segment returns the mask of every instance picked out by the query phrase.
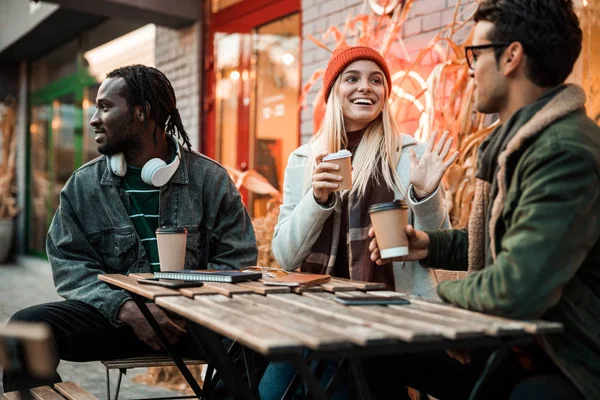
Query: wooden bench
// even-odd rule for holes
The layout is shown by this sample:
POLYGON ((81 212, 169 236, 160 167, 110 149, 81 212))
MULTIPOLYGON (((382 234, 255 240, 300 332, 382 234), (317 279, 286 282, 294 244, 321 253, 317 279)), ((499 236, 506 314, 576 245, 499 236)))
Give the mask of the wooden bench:
MULTIPOLYGON (((29 392, 30 398, 37 400, 98 400, 97 397, 88 392, 76 383, 68 382, 54 384, 54 388, 47 386, 43 386, 31 389, 29 392)), ((5 393, 2 398, 4 400, 21 400, 21 397, 18 391, 16 392, 5 393)))
MULTIPOLYGON (((49 386, 43 386, 31 389, 29 390, 30 398, 37 400, 98 400, 98 398, 88 392, 77 384, 69 382, 56 383, 53 388, 49 386)), ((12 392, 3 394, 1 400, 21 400, 20 392, 12 392)))
MULTIPOLYGON (((5 327, 0 329, 0 364, 5 372, 24 377, 50 380, 54 375, 58 361, 51 329, 46 324, 38 323, 10 323, 5 327)), ((66 382, 54 384, 54 387, 42 386, 31 389, 19 388, 19 391, 11 392, 1 395, 0 400, 27 400, 31 399, 42 400, 96 400, 98 399, 75 383, 66 382)))
MULTIPOLYGON (((115 396, 113 400, 118 400, 118 399, 122 377, 126 372, 127 369, 150 367, 167 367, 176 366, 171 357, 167 355, 147 355, 149 356, 131 358, 107 360, 101 361, 106 369, 107 399, 111 400, 110 391, 110 369, 119 369, 119 374, 115 396)), ((183 362, 188 366, 205 364, 206 362, 201 360, 187 359, 183 358, 183 362)), ((181 396, 180 398, 194 398, 197 396, 181 396)))

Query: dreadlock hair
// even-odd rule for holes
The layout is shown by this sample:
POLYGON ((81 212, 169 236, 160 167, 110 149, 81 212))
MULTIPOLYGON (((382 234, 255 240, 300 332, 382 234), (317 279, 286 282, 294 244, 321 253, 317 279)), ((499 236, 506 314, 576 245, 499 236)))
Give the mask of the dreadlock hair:
POLYGON ((123 94, 130 109, 136 106, 141 106, 145 117, 144 122, 144 129, 150 117, 156 122, 153 133, 153 137, 155 145, 158 126, 164 127, 166 133, 174 137, 177 132, 177 138, 181 138, 186 146, 191 152, 191 146, 188 135, 183 126, 179 112, 176 106, 176 98, 174 90, 169 80, 162 72, 155 68, 137 64, 129 66, 118 68, 108 73, 107 78, 121 77, 125 80, 128 90, 124 90, 123 94), (146 105, 149 105, 149 113, 146 105))

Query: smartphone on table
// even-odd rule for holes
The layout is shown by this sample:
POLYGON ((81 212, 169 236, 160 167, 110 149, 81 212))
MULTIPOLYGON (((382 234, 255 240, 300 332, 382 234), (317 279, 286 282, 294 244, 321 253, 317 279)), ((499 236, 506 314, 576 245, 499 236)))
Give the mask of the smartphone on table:
POLYGON ((345 305, 403 305, 410 304, 409 300, 399 295, 378 295, 374 293, 350 292, 339 292, 335 294, 335 301, 345 305))
POLYGON ((144 279, 137 281, 141 284, 154 285, 174 289, 193 287, 201 287, 203 284, 203 282, 197 281, 192 281, 176 280, 166 279, 151 278, 147 279, 144 279))

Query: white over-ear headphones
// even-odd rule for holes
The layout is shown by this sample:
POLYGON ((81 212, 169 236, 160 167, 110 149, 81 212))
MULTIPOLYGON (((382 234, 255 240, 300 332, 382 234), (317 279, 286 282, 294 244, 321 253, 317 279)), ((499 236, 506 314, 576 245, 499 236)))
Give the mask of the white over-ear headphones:
MULTIPOLYGON (((144 182, 155 187, 161 187, 167 183, 176 171, 180 163, 180 147, 178 141, 170 135, 166 136, 173 141, 176 148, 176 155, 173 161, 168 164, 163 160, 159 158, 154 158, 146 162, 141 172, 141 177, 144 182)), ((116 176, 125 177, 127 170, 127 165, 124 153, 118 153, 111 156, 107 156, 110 169, 116 176)))

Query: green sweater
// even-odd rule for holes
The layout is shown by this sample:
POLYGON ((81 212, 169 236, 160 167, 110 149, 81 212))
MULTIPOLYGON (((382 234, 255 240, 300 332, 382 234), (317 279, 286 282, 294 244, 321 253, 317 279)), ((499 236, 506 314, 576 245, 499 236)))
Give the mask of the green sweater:
MULTIPOLYGON (((501 208, 487 218, 484 225, 487 230, 492 222, 495 228, 491 234, 490 247, 495 254, 493 261, 480 271, 472 273, 463 280, 443 282, 438 287, 438 293, 442 299, 463 308, 518 319, 542 319, 564 323, 564 334, 543 337, 541 341, 544 349, 588 399, 600 397, 600 128, 586 116, 584 106, 585 96, 580 88, 569 85, 521 127, 499 159, 505 158, 504 168, 496 179, 506 189, 498 195, 501 208)), ((466 268, 469 242, 466 230, 431 231, 428 267, 466 268)))
POLYGON ((143 181, 141 177, 141 169, 130 166, 128 166, 127 173, 122 182, 123 189, 128 193, 130 202, 129 217, 134 226, 147 255, 149 263, 153 272, 160 272, 160 265, 155 231, 158 227, 159 221, 159 204, 160 188, 148 184, 143 181))

